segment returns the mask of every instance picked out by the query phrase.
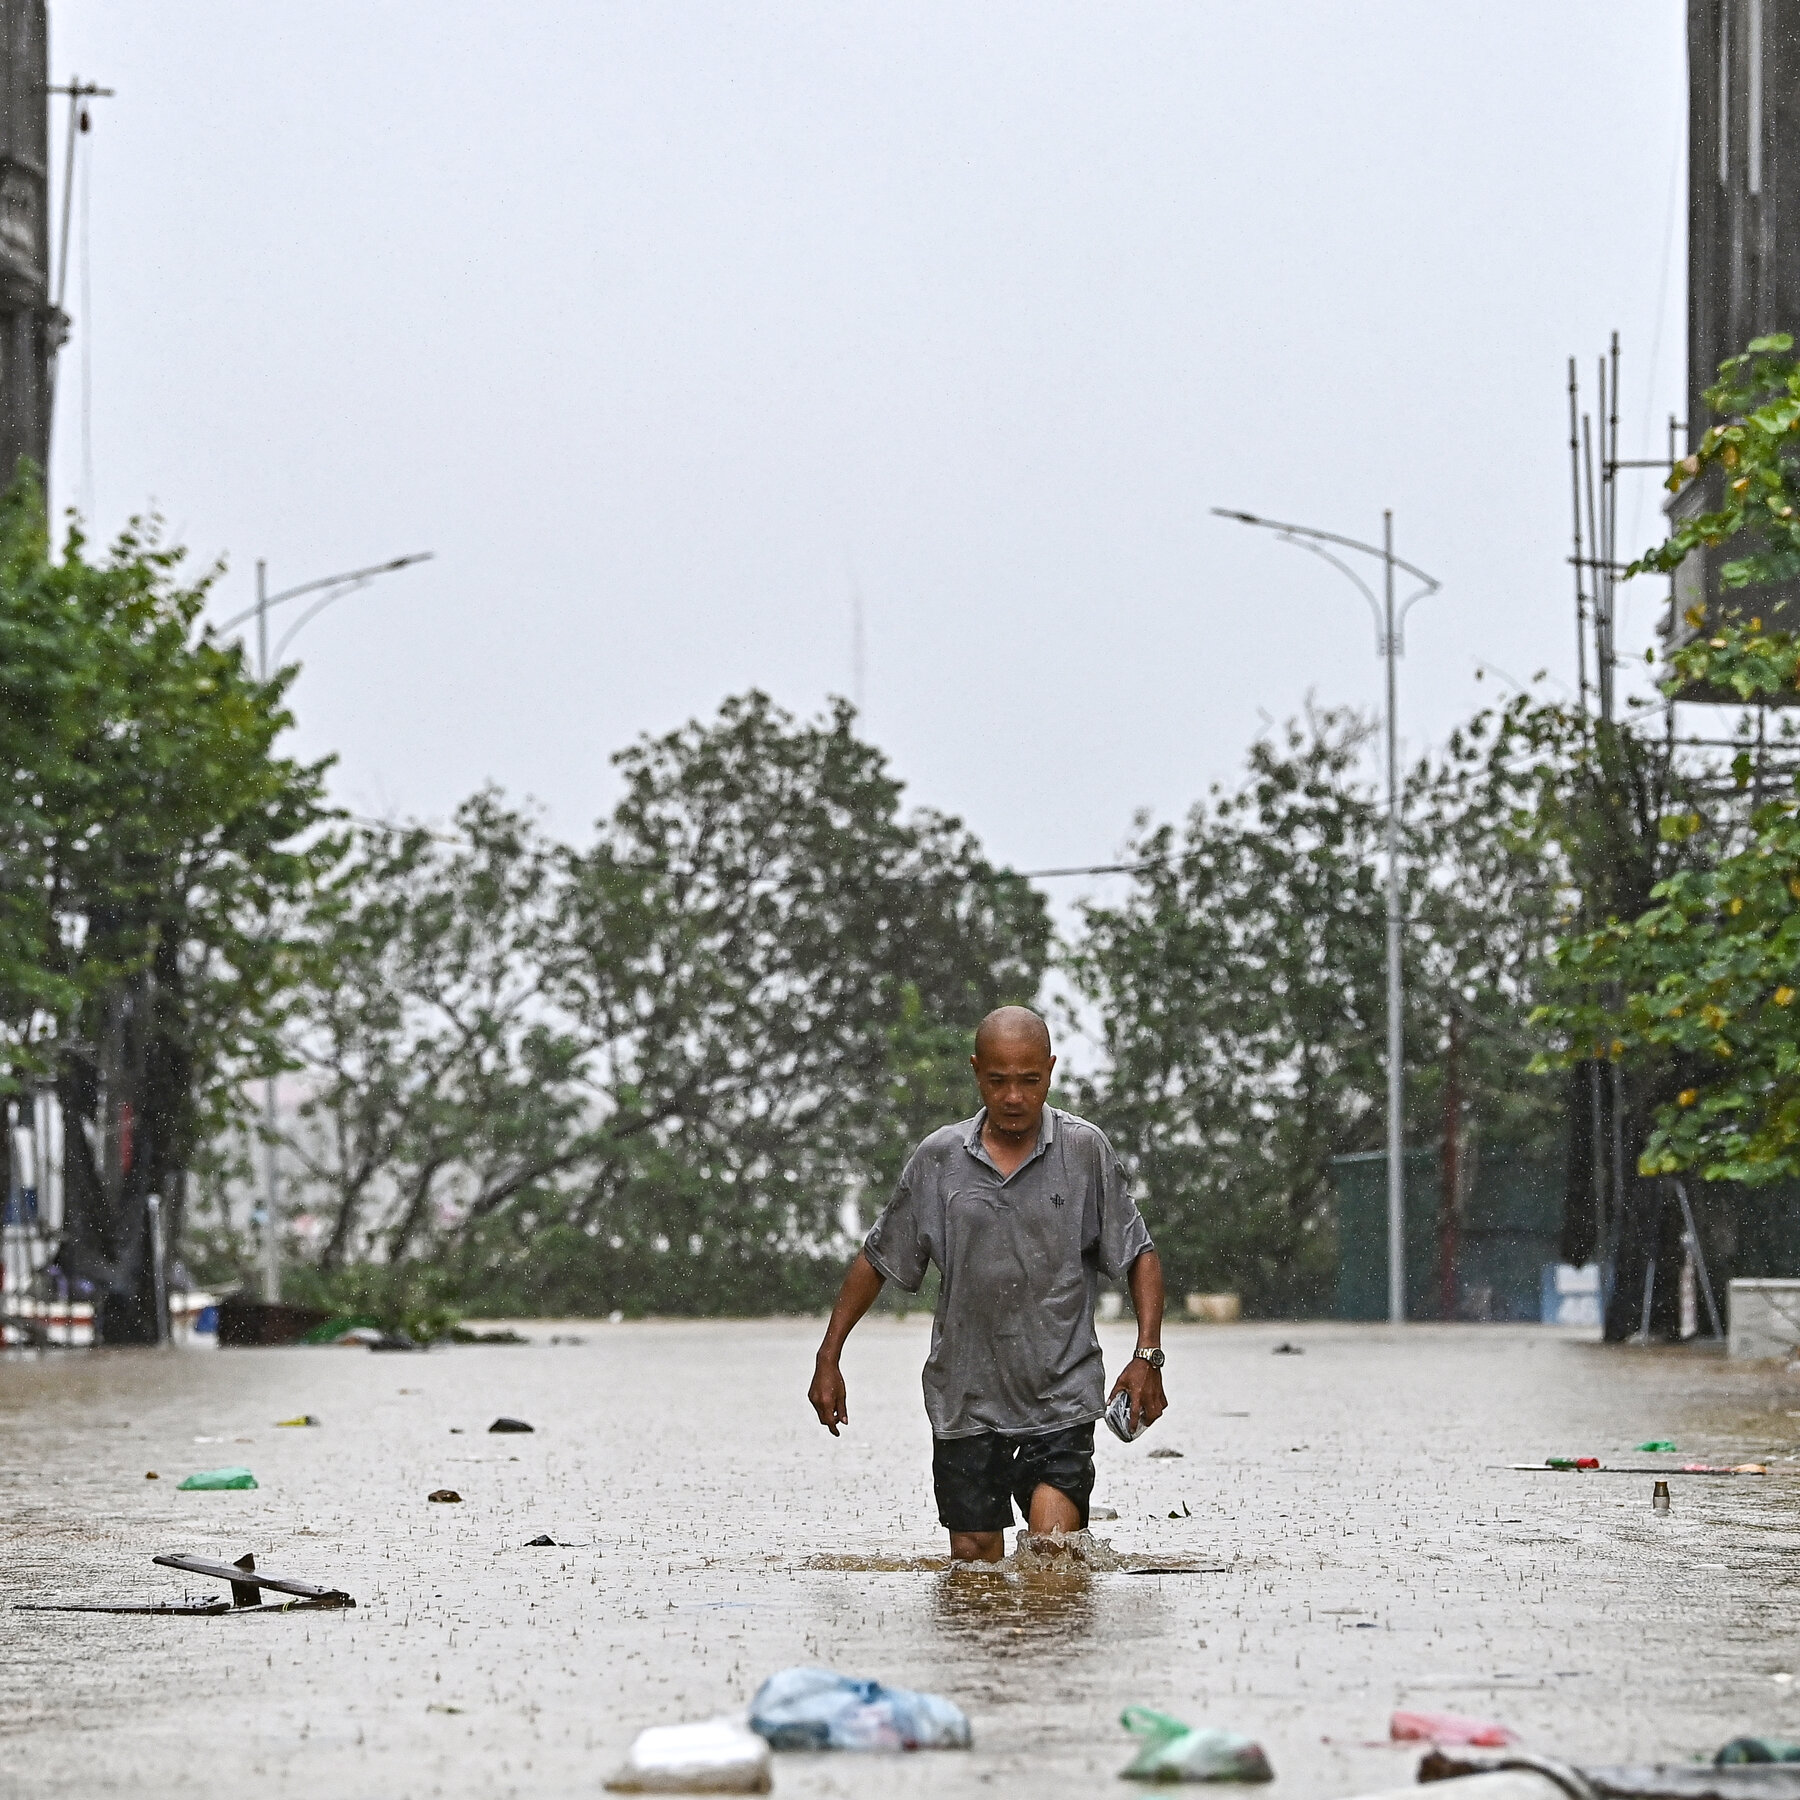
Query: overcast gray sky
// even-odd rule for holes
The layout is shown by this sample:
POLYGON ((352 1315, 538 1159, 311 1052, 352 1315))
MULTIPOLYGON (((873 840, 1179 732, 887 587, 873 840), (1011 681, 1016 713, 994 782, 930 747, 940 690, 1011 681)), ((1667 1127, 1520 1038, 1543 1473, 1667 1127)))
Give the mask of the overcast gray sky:
MULTIPOLYGON (((1404 738, 1422 749, 1507 677, 1572 676, 1564 363, 1624 333, 1626 448, 1659 450, 1684 359, 1683 12, 1676 0, 1029 4, 557 4, 52 0, 52 74, 102 80, 73 257, 53 484, 108 532, 152 502, 200 559, 229 558, 217 617, 246 604, 259 555, 276 587, 418 548, 438 559, 343 602, 299 637, 299 750, 338 753, 337 795, 359 811, 439 817, 484 780, 540 799, 558 831, 576 837, 615 795, 610 752, 758 685, 801 713, 852 687, 851 588, 866 606, 866 722, 918 799, 959 813, 1018 868, 1107 859, 1139 806, 1173 816, 1307 698, 1375 707, 1380 674, 1364 604, 1327 566, 1207 513, 1223 503, 1373 539, 1391 505, 1401 552, 1443 579, 1444 595, 1415 609, 1402 677, 1404 738)), ((1640 583, 1626 643, 1642 647, 1662 596, 1640 583)), ((1622 510, 1653 535, 1656 492, 1622 510)))

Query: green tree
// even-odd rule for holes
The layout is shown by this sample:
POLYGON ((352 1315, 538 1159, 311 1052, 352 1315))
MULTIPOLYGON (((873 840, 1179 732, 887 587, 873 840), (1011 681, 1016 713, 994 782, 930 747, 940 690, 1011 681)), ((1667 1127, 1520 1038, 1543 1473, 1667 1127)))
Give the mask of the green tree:
POLYGON ((420 830, 366 835, 315 918, 307 1011, 292 1058, 311 1087, 292 1137, 322 1265, 426 1263, 469 1302, 508 1310, 761 1311, 815 1304, 835 1282, 851 1208, 876 1205, 917 1136, 968 1106, 965 1059, 971 1026, 991 1006, 1035 995, 1050 938, 1042 901, 1023 882, 992 867, 957 820, 901 810, 902 789, 841 704, 820 720, 799 722, 754 693, 727 703, 718 716, 623 751, 624 796, 584 850, 554 846, 491 793, 467 805, 446 838, 420 830))
MULTIPOLYGON (((1639 1168, 1645 1176, 1685 1173, 1755 1185, 1800 1175, 1800 1058, 1791 1008, 1800 983, 1800 796, 1792 790, 1710 814, 1688 791, 1664 806, 1656 825, 1673 865, 1642 898, 1569 935, 1556 954, 1568 990, 1544 1015, 1565 1038, 1564 1060, 1587 1054, 1662 1072, 1651 1122, 1641 1142, 1639 1168)), ((1632 569, 1670 571, 1733 540, 1739 552, 1719 569, 1723 588, 1744 597, 1710 625, 1702 606, 1687 614, 1696 634, 1671 658, 1670 690, 1695 686, 1757 703, 1777 702, 1800 686, 1800 636, 1763 627, 1753 590, 1800 574, 1800 368, 1789 336, 1761 338, 1725 365, 1707 400, 1723 417, 1672 475, 1671 489, 1703 481, 1718 503, 1682 525, 1632 569)), ((1753 762, 1747 749, 1734 762, 1739 792, 1750 799, 1753 762)))
POLYGON ((591 851, 573 861, 562 926, 561 998, 605 1067, 607 1146, 570 1224, 631 1274, 634 1291, 683 1310, 753 1303, 758 1295, 824 1293, 842 1250, 847 1200, 873 1208, 927 1121, 926 1109, 952 1090, 971 1027, 992 1006, 1036 996, 1050 933, 1042 899, 1023 882, 993 869, 961 822, 928 811, 903 815, 901 786, 840 701, 819 721, 798 722, 757 692, 727 702, 716 719, 638 744, 617 757, 626 791, 591 851))
POLYGON ((353 854, 314 903, 306 1003, 291 1035, 289 1056, 306 1094, 286 1135, 298 1216, 316 1231, 315 1261, 328 1273, 373 1256, 396 1265, 416 1255, 434 1256, 505 1206, 526 1206, 583 1161, 589 1149, 586 1047, 545 999, 545 974, 558 896, 558 856, 531 819, 486 790, 459 808, 450 835, 417 828, 360 831, 353 854))
MULTIPOLYGON (((1088 908, 1070 967, 1077 990, 1098 1017, 1107 1065, 1087 1101, 1137 1169, 1158 1243, 1176 1288, 1234 1287, 1252 1312, 1320 1309, 1334 1263, 1332 1159, 1385 1147, 1385 815, 1360 770, 1369 727, 1349 713, 1326 712, 1252 747, 1247 781, 1194 807, 1180 836, 1169 826, 1141 828, 1127 855, 1140 866, 1127 901, 1088 908)), ((1444 1048, 1456 1033, 1464 1121, 1492 1145, 1541 1155, 1556 1136, 1556 1102, 1518 1081, 1532 1048, 1522 1037, 1534 966, 1546 943, 1556 901, 1529 833, 1508 754, 1516 721, 1490 713, 1465 728, 1441 763, 1420 766, 1407 781, 1404 836, 1407 1140, 1434 1143, 1444 1127, 1444 1048)))
POLYGON ((1384 990, 1379 808, 1353 775, 1367 728, 1347 714, 1326 714, 1252 747, 1248 782, 1194 806, 1183 834, 1143 821, 1125 856, 1140 866, 1126 902, 1087 907, 1070 968, 1077 991, 1097 1012, 1108 1067, 1088 1105, 1138 1171, 1157 1242, 1175 1288, 1235 1286, 1252 1311, 1310 1310, 1318 1305, 1332 1257, 1329 1210, 1331 1158, 1379 1145, 1384 990))
POLYGON ((197 623, 212 577, 181 585, 181 551, 161 545, 154 527, 134 523, 102 561, 90 561, 78 531, 51 557, 37 489, 24 478, 0 502, 0 955, 0 1085, 9 1096, 52 1082, 63 1114, 65 1218, 60 1264, 98 1290, 100 1335, 108 1341, 142 1341, 157 1334, 147 1199, 161 1198, 172 1242, 179 1242, 187 1171, 201 1144, 237 1112, 241 1080, 270 1056, 270 1026, 294 977, 290 959, 265 922, 309 886, 333 853, 322 800, 323 765, 302 766, 273 752, 287 724, 283 677, 264 685, 249 677, 238 649, 216 643, 197 623))

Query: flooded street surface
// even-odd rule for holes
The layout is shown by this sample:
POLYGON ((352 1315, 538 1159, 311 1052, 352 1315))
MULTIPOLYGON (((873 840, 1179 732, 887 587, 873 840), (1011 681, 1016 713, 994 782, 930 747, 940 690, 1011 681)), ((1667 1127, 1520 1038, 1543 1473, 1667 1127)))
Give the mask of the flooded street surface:
MULTIPOLYGON (((1132 1447, 1100 1434, 1095 1534, 1123 1553, 1223 1565, 1225 1574, 1007 1576, 904 1566, 940 1555, 918 1378, 929 1325, 919 1316, 867 1320, 845 1354, 852 1425, 833 1442, 805 1406, 817 1322, 527 1325, 530 1347, 446 1347, 418 1356, 331 1349, 51 1356, 0 1361, 0 1528, 6 1599, 147 1599, 224 1589, 150 1565, 158 1551, 234 1559, 350 1590, 355 1612, 168 1619, 0 1612, 0 1793, 15 1795, 595 1796, 638 1729, 739 1708, 774 1669, 811 1662, 950 1695, 973 1719, 975 1750, 896 1757, 778 1756, 777 1795, 1126 1795, 1120 1708, 1135 1701, 1260 1738, 1277 1772, 1271 1796, 1341 1797, 1410 1780, 1418 1749, 1382 1743, 1394 1707, 1474 1713, 1511 1723, 1533 1746, 1586 1763, 1689 1758, 1744 1730, 1800 1735, 1797 1587, 1800 1380, 1687 1352, 1603 1349, 1542 1328, 1243 1326, 1170 1331, 1167 1418, 1132 1447), (1653 1514, 1649 1476, 1514 1473, 1493 1466, 1584 1453, 1619 1462, 1648 1437, 1675 1439, 1684 1459, 1769 1462, 1768 1478, 1678 1478, 1671 1514, 1653 1514), (255 1471, 257 1492, 179 1493, 184 1474, 233 1463, 255 1471), (487 1434, 499 1413, 531 1421, 531 1436, 487 1434), (308 1411, 319 1429, 275 1428, 308 1411), (525 1548, 546 1531, 571 1547, 525 1548)), ((1130 1350, 1129 1327, 1107 1327, 1109 1370, 1130 1350)))

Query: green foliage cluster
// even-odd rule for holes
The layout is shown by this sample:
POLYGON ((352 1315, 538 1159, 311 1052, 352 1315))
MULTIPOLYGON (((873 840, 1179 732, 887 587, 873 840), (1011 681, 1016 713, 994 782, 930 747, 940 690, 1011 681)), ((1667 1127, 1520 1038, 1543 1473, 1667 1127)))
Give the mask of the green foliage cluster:
MULTIPOLYGON (((1365 781, 1361 754, 1368 727, 1352 715, 1328 711, 1252 747, 1245 784, 1197 804, 1183 829, 1142 824, 1126 855, 1140 866, 1124 901, 1087 907, 1069 970, 1103 1037, 1107 1065, 1084 1099, 1137 1169, 1174 1291, 1235 1288, 1253 1313, 1322 1311, 1334 1267, 1332 1158, 1383 1147, 1385 1131, 1385 808, 1365 781)), ((1453 1029, 1461 1038, 1458 1126, 1494 1146, 1560 1154, 1556 1096, 1517 1077, 1531 1050, 1520 1034, 1560 900, 1518 752, 1531 734, 1548 741, 1556 714, 1522 706, 1474 720, 1441 761, 1415 770, 1408 784, 1402 845, 1408 1138, 1431 1143, 1443 1129, 1445 1049, 1453 1029)))
POLYGON ((453 1273, 430 1261, 408 1260, 395 1263, 366 1261, 330 1269, 311 1262, 297 1267, 284 1286, 284 1299, 289 1303, 321 1309, 331 1316, 322 1332, 361 1324, 408 1335, 415 1343, 428 1345, 454 1333, 465 1310, 464 1297, 453 1273))
MULTIPOLYGON (((1669 794, 1655 822, 1664 862, 1645 893, 1625 895, 1558 946, 1559 991, 1540 1019, 1564 1039, 1563 1061, 1595 1055, 1650 1074, 1656 1105, 1638 1165, 1645 1176, 1693 1172, 1705 1179, 1758 1185, 1800 1175, 1800 1043, 1792 1009, 1800 981, 1800 796, 1791 788, 1765 799, 1751 793, 1752 761, 1747 749, 1733 761, 1737 784, 1750 804, 1709 807, 1691 795, 1669 794)), ((1708 402, 1725 417, 1675 471, 1670 488, 1698 481, 1717 485, 1720 504, 1683 524, 1632 568, 1671 572, 1687 558, 1736 540, 1741 553, 1721 565, 1722 586, 1737 592, 1800 576, 1800 368, 1790 337, 1763 338, 1723 365, 1708 402)), ((1711 627, 1701 606, 1686 616, 1695 634, 1671 657, 1670 692, 1696 685, 1755 703, 1778 700, 1800 686, 1800 636, 1766 628, 1751 593, 1711 627)))
MULTIPOLYGON (((623 794, 582 845, 561 844, 497 791, 473 795, 447 829, 342 827, 322 804, 323 771, 281 758, 286 675, 262 685, 198 626, 208 583, 180 585, 177 555, 137 529, 94 564, 78 536, 52 561, 28 489, 0 512, 0 851, 0 1079, 11 1093, 54 1082, 69 1123, 77 1219, 65 1256, 104 1285, 130 1269, 133 1200, 192 1171, 202 1190, 186 1238, 204 1279, 248 1275, 255 1248, 244 1205, 260 1130, 244 1109, 246 1079, 282 1067, 299 1106, 282 1124, 292 1297, 430 1336, 456 1311, 688 1313, 810 1310, 829 1299, 856 1228, 869 1222, 919 1138, 970 1107, 968 1031, 995 1004, 1038 1001, 1054 959, 1045 901, 952 818, 904 808, 901 786, 844 704, 802 721, 757 692, 618 756, 623 794)), ((1409 1141, 1433 1143, 1452 1121, 1471 1145, 1558 1159, 1566 1126, 1556 1085, 1520 1079, 1527 1063, 1642 1054, 1680 1081, 1651 1152, 1656 1165, 1786 1169, 1800 1097, 1789 1039, 1800 828, 1791 798, 1769 803, 1746 830, 1687 790, 1658 744, 1523 699, 1482 714, 1406 778, 1402 854, 1409 1141)), ((1071 1016, 1100 1041, 1102 1064, 1060 1096, 1104 1124, 1136 1172, 1176 1291, 1235 1287, 1258 1313, 1320 1309, 1332 1263, 1331 1159, 1383 1145, 1385 808, 1365 777, 1366 723, 1323 712, 1254 745, 1242 785, 1214 790, 1179 826, 1137 822, 1124 897, 1088 907, 1058 960, 1071 1016)), ((1706 640, 1708 678, 1793 684, 1800 652, 1754 624, 1706 640)), ((1761 469, 1764 438, 1720 436, 1700 457, 1761 469)))
MULTIPOLYGON (((1721 565, 1721 585, 1736 590, 1800 577, 1800 511, 1795 492, 1796 459, 1800 451, 1800 366, 1788 334, 1773 334, 1753 341, 1745 352, 1720 364, 1719 381, 1705 392, 1708 404, 1724 421, 1706 430, 1696 451, 1676 465, 1667 485, 1674 494, 1695 481, 1715 487, 1718 504, 1678 525, 1665 542, 1631 565, 1628 575, 1644 571, 1672 573, 1692 554, 1744 536, 1744 552, 1721 565)), ((1693 661, 1677 672, 1690 681, 1717 672, 1712 656, 1723 656, 1725 667, 1739 667, 1747 651, 1746 641, 1708 642, 1695 645, 1693 661)), ((1773 690, 1759 681, 1754 663, 1744 666, 1745 684, 1737 689, 1743 699, 1773 690)))
POLYGON ((302 1001, 285 1041, 308 1094, 287 1140, 300 1250, 329 1276, 364 1263, 430 1263, 470 1306, 507 1311, 772 1311, 816 1306, 836 1287, 852 1208, 871 1219, 912 1143, 945 1116, 967 1110, 967 1031, 992 1006, 1036 996, 1050 944, 1043 900, 1022 881, 994 869, 958 820, 903 809, 901 788, 844 705, 802 722, 755 693, 727 703, 716 718, 634 746, 617 757, 625 792, 585 847, 559 845, 492 791, 468 801, 450 833, 363 831, 314 909, 302 1001))
POLYGON ((288 721, 281 680, 263 685, 249 677, 239 653, 196 629, 211 577, 183 586, 179 552, 161 545, 153 526, 135 524, 95 561, 78 531, 52 556, 37 488, 27 473, 0 500, 0 1096, 13 1103, 48 1087, 62 1110, 67 1213, 62 1265, 100 1290, 108 1331, 128 1339, 153 1327, 142 1222, 145 1195, 159 1193, 178 1232, 184 1173, 237 1110, 241 1079, 271 1055, 271 1026, 300 974, 294 950, 270 922, 305 893, 335 852, 323 830, 322 766, 303 767, 272 752, 288 721))

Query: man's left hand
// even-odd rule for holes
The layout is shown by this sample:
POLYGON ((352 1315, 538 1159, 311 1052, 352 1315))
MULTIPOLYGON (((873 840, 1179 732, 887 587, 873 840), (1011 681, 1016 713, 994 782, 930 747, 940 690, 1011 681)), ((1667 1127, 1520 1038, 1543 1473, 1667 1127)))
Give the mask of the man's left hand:
POLYGON ((1162 1372, 1145 1359, 1134 1357, 1124 1368, 1113 1385, 1109 1399, 1123 1390, 1131 1394, 1131 1411, 1130 1428, 1135 1433, 1141 1423, 1145 1425, 1154 1423, 1167 1409, 1162 1372))

